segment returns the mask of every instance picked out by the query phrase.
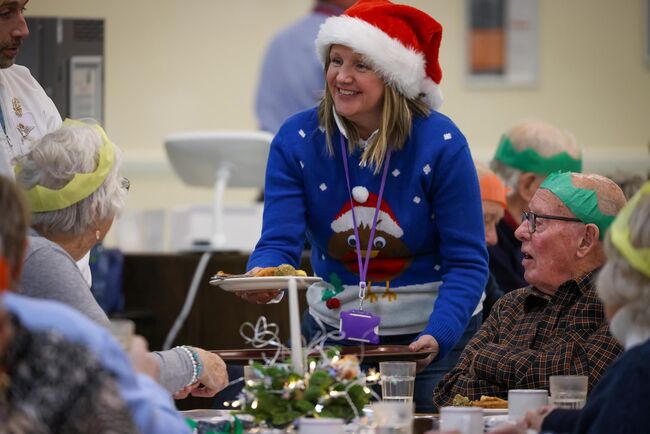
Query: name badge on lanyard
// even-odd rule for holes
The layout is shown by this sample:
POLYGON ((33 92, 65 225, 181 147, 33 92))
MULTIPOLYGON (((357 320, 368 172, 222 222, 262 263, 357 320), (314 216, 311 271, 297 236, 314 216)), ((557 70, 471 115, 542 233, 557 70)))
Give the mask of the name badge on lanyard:
POLYGON ((358 264, 360 276, 359 287, 359 308, 340 312, 340 330, 346 339, 375 344, 379 343, 378 329, 380 322, 380 317, 369 312, 363 311, 363 303, 366 293, 367 284, 366 279, 369 265, 371 248, 376 228, 378 216, 381 205, 388 169, 390 162, 391 150, 389 149, 386 154, 378 198, 371 227, 371 230, 365 257, 361 253, 361 244, 354 209, 347 157, 347 152, 342 134, 340 138, 341 152, 351 207, 358 264))

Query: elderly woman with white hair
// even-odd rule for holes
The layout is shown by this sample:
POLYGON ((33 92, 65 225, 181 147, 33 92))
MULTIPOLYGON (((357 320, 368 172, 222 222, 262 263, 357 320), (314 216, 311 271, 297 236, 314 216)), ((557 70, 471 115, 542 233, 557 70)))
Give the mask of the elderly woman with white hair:
POLYGON ((543 407, 534 412, 530 412, 517 425, 505 426, 493 432, 503 434, 526 433, 528 429, 549 433, 638 433, 647 432, 650 425, 650 401, 648 397, 650 386, 650 226, 650 182, 646 182, 642 188, 621 211, 608 231, 605 247, 608 260, 598 276, 597 292, 604 304, 612 335, 624 346, 625 351, 610 367, 593 389, 584 408, 580 410, 564 410, 543 407))
MULTIPOLYGON (((103 326, 109 326, 109 320, 90 292, 89 283, 77 265, 96 243, 102 241, 123 206, 129 186, 128 180, 120 176, 121 151, 108 138, 101 127, 77 121, 66 121, 62 128, 48 134, 35 144, 30 152, 16 159, 16 182, 25 189, 32 213, 32 227, 28 239, 28 248, 21 280, 21 292, 32 297, 56 300, 72 306, 103 326)), ((168 351, 151 353, 151 358, 157 362, 160 383, 177 397, 184 397, 190 392, 196 396, 212 396, 225 386, 227 379, 224 363, 218 356, 198 348, 182 346, 168 351)))

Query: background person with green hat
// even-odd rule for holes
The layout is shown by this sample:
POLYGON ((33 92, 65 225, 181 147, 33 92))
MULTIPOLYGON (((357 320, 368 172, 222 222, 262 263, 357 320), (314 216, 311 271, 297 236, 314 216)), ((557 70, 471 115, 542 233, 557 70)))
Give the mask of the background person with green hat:
POLYGON ((491 272, 504 292, 508 292, 528 285, 523 277, 524 271, 521 264, 521 242, 513 235, 521 222, 520 217, 540 185, 549 174, 557 171, 566 172, 582 172, 581 152, 574 138, 571 134, 543 121, 533 120, 521 122, 513 127, 503 135, 491 162, 490 167, 502 180, 510 190, 507 196, 507 207, 503 218, 497 226, 498 244, 488 247, 491 272))
POLYGON ((523 263, 528 286, 505 294, 494 306, 490 315, 465 348, 457 364, 439 383, 433 397, 436 407, 450 405, 457 393, 475 401, 483 395, 506 397, 509 389, 548 389, 548 377, 554 375, 585 375, 589 377, 589 388, 594 386, 622 349, 609 331, 602 303, 598 299, 594 285, 599 271, 605 262, 603 235, 625 203, 624 194, 614 182, 603 176, 564 172, 548 175, 533 197, 516 232, 517 238, 522 241, 523 263))

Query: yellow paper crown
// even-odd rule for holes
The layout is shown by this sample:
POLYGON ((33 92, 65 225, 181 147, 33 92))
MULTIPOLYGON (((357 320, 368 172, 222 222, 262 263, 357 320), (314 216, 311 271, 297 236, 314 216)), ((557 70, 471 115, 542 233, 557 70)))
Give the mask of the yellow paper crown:
MULTIPOLYGON (((32 212, 46 212, 64 209, 86 198, 99 189, 104 182, 114 163, 114 146, 102 128, 98 125, 91 125, 77 120, 66 119, 61 127, 82 126, 93 126, 99 133, 103 141, 99 151, 99 160, 95 171, 88 173, 77 173, 66 185, 59 189, 52 189, 38 185, 26 191, 26 196, 31 208, 32 212)), ((15 169, 16 174, 20 173, 21 168, 18 164, 15 169)))
POLYGON ((630 233, 629 220, 632 213, 638 204, 642 195, 646 194, 650 194, 650 181, 648 181, 642 187, 630 200, 619 213, 610 228, 612 243, 633 268, 650 278, 650 248, 635 247, 632 243, 630 237, 630 233))

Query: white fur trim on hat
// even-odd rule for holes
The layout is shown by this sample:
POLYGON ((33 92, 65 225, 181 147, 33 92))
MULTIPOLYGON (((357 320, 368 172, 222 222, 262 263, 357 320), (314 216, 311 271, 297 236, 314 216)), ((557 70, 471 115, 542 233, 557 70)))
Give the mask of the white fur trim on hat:
MULTIPOLYGON (((403 231, 397 223, 389 214, 382 210, 380 210, 377 221, 376 230, 384 232, 396 238, 401 238, 403 235, 403 231)), ((355 206, 354 211, 358 227, 371 228, 375 212, 375 207, 359 206, 355 206)), ((331 223, 331 229, 337 233, 345 232, 354 228, 351 211, 349 210, 343 214, 331 223)))
POLYGON ((438 85, 426 75, 424 54, 412 48, 404 46, 400 41, 391 37, 380 29, 363 20, 348 16, 329 17, 321 26, 315 43, 319 59, 324 64, 329 52, 330 45, 337 44, 347 46, 364 57, 373 67, 376 72, 383 77, 386 82, 392 85, 401 93, 409 99, 414 99, 422 94, 430 107, 436 109, 442 104, 442 94, 438 85))

